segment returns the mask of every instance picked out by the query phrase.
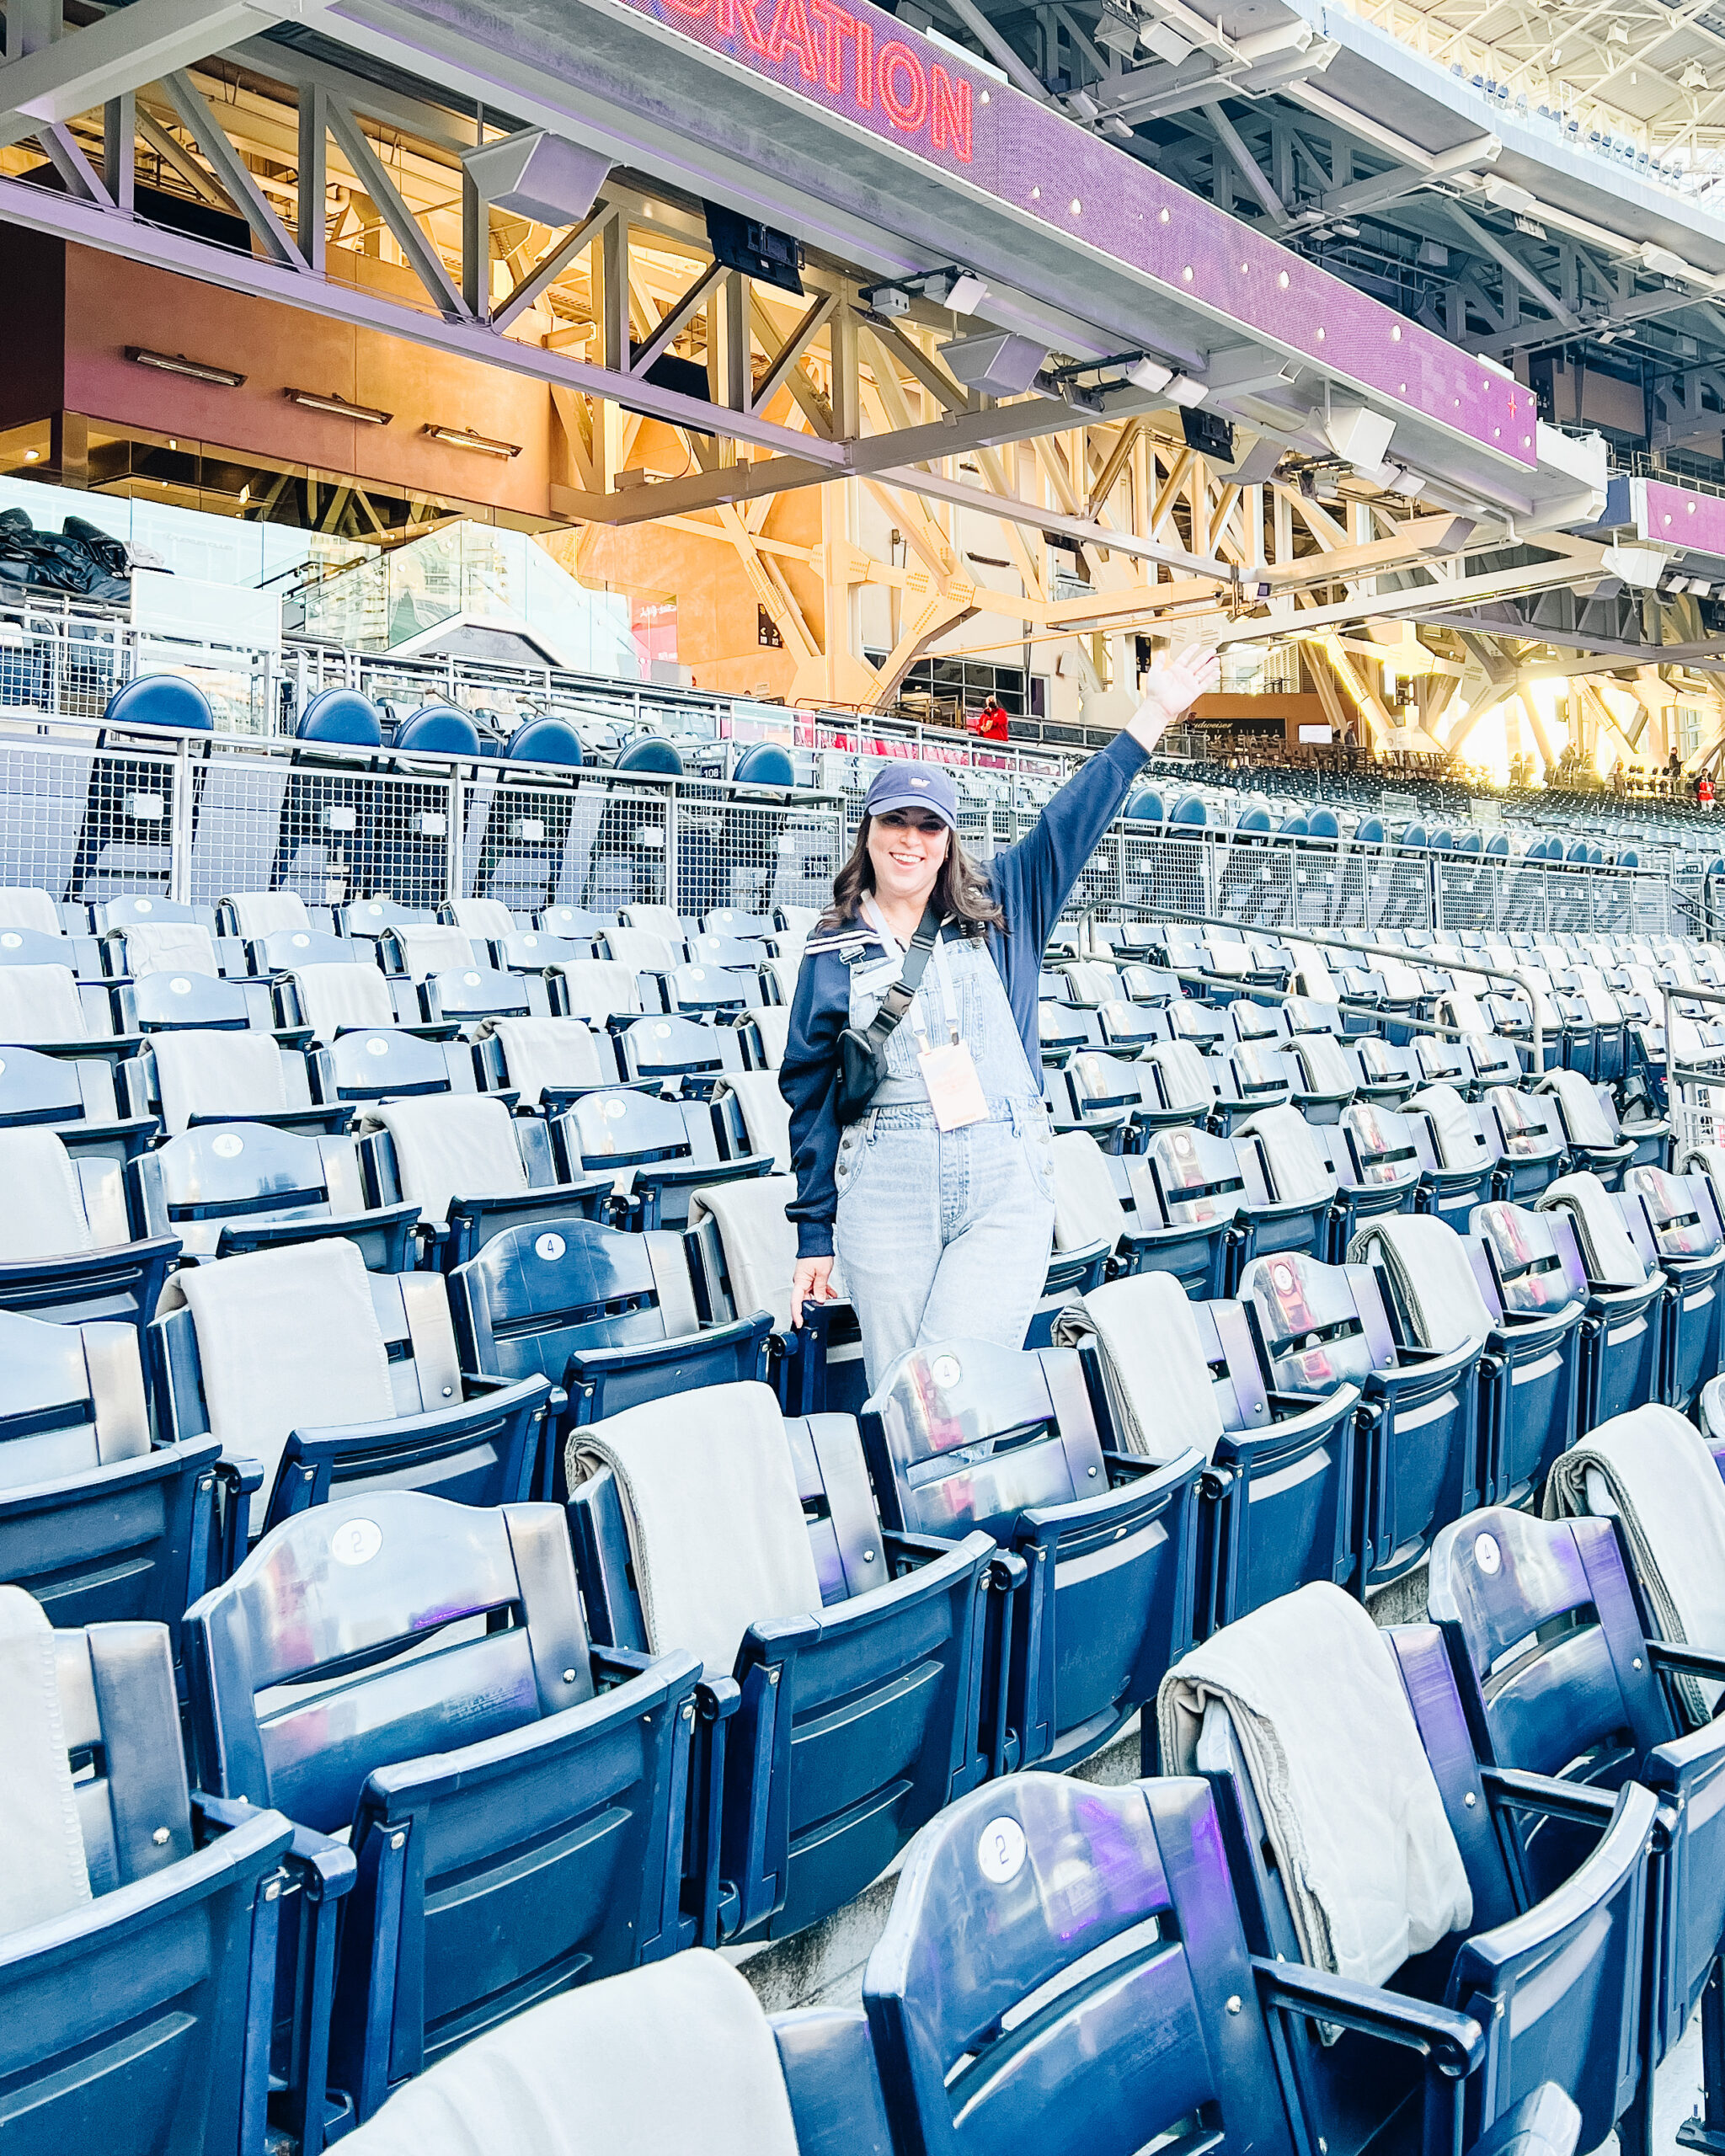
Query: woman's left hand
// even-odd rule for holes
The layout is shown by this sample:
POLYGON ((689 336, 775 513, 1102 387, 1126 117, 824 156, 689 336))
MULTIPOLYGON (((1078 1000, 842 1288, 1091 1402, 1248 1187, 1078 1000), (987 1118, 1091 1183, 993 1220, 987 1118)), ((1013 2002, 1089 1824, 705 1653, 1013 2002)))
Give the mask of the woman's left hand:
POLYGON ((1177 653, 1159 654, 1151 668, 1144 701, 1126 729, 1146 750, 1154 749, 1166 728, 1183 717, 1201 696, 1215 692, 1220 678, 1220 659, 1214 648, 1193 644, 1177 653))

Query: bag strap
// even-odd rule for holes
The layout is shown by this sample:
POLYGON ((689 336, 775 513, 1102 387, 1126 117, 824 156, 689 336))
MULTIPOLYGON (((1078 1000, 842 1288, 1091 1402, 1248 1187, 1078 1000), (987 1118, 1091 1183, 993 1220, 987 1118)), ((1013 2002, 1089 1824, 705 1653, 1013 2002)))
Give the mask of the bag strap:
POLYGON ((876 1058, 884 1054, 887 1043, 910 1010, 940 931, 940 922, 931 899, 909 946, 899 979, 886 990, 864 1036, 876 1058))

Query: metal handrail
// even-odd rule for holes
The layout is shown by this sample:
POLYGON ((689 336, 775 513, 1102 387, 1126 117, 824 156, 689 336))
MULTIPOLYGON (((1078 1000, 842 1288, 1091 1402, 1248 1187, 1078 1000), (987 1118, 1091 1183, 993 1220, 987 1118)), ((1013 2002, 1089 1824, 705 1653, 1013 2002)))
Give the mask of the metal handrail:
MULTIPOLYGON (((1674 988, 1669 983, 1662 983, 1663 1023, 1663 1072, 1668 1113, 1674 1104, 1673 1088, 1674 1067, 1672 1052, 1674 997, 1683 997, 1692 1001, 1725 1006, 1725 991, 1693 987, 1674 988)), ((1706 1082, 1710 1074, 1696 1065, 1696 1073, 1697 1082, 1706 1082)))

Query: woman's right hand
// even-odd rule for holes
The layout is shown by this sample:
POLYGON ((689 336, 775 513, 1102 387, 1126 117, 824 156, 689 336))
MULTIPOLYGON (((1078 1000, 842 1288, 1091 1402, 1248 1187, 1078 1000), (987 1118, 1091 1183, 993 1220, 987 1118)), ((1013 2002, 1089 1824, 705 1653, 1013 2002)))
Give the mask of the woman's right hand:
POLYGON ((802 1326, 802 1310, 804 1301, 820 1303, 838 1299, 830 1283, 834 1260, 830 1256, 798 1259, 794 1270, 791 1300, 793 1327, 802 1326))

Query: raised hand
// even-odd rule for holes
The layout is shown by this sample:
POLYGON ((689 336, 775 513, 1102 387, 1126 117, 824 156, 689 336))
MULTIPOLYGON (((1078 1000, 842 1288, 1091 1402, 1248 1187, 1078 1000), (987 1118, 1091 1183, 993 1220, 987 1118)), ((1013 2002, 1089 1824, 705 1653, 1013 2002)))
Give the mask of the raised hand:
POLYGON ((1193 644, 1176 653, 1159 654, 1151 667, 1143 702, 1127 729, 1146 749, 1153 749, 1167 728, 1184 716, 1199 697, 1215 692, 1220 678, 1220 659, 1214 648, 1193 644))

